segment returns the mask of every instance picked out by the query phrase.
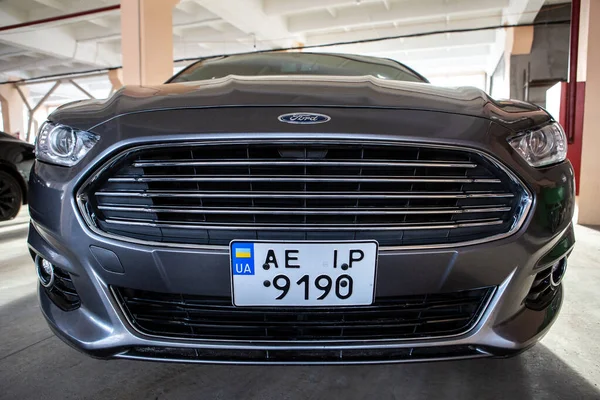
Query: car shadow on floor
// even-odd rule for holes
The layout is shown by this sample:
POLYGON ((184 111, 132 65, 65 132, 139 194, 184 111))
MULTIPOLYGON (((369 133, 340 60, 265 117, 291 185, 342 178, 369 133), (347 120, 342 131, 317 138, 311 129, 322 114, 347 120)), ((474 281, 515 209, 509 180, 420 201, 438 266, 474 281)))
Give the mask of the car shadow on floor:
POLYGON ((486 359, 446 362, 388 365, 342 366, 235 366, 157 363, 119 360, 107 361, 93 359, 79 353, 49 334, 34 295, 28 295, 0 308, 0 341, 9 340, 11 335, 21 335, 17 346, 0 356, 0 398, 39 399, 84 399, 278 399, 495 399, 572 399, 600 398, 600 391, 541 343, 518 357, 506 359, 486 359))

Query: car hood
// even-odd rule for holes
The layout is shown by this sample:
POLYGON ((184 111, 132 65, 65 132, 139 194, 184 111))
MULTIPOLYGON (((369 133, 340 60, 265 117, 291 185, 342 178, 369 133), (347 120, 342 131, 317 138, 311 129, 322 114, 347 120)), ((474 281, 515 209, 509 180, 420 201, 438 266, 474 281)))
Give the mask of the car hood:
POLYGON ((439 87, 424 83, 393 81, 380 79, 369 76, 351 77, 307 76, 265 76, 257 77, 230 76, 208 81, 165 84, 156 86, 126 86, 104 101, 93 100, 70 103, 59 108, 50 116, 50 120, 66 124, 82 130, 91 130, 112 119, 129 114, 174 109, 238 107, 289 107, 291 111, 302 111, 302 107, 345 108, 378 108, 429 111, 465 115, 493 120, 515 131, 543 123, 551 118, 543 109, 532 104, 518 101, 495 101, 479 89, 467 87, 453 88, 439 87))

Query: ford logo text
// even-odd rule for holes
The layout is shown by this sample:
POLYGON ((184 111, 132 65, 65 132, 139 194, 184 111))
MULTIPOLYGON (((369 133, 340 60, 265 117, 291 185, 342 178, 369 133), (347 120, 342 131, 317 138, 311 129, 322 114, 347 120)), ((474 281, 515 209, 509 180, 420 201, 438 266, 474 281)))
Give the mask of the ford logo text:
POLYGON ((278 116, 279 121, 292 124, 316 124, 325 123, 331 120, 331 117, 327 115, 315 113, 291 113, 278 116))

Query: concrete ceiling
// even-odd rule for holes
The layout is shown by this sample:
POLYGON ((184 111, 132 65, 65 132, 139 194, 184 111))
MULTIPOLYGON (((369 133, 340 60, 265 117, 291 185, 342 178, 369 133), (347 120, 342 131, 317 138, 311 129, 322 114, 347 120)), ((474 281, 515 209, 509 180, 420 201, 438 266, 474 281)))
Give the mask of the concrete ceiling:
MULTIPOLYGON (((507 23, 525 23, 533 21, 541 7, 550 0, 180 0, 173 13, 174 58, 178 59, 302 45, 309 46, 436 31, 482 27, 507 23)), ((30 77, 120 65, 120 12, 115 10, 34 26, 0 32, 0 79, 11 77, 30 77)), ((312 50, 359 53, 393 58, 406 63, 425 75, 492 72, 504 49, 504 35, 502 31, 489 30, 464 33, 442 34, 359 44, 341 45, 312 50)), ((119 4, 119 0, 0 0, 0 27, 119 4)), ((64 85, 54 95, 68 97, 79 91, 71 85, 64 85)), ((86 88, 96 95, 100 95, 100 88, 95 94, 92 81, 86 88)))

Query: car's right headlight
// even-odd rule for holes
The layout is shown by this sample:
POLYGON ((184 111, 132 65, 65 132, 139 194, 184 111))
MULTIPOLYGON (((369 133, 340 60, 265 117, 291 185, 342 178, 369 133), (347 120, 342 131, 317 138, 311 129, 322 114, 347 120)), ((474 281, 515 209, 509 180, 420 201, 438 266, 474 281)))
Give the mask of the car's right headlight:
POLYGON ((52 123, 48 121, 42 125, 36 143, 35 151, 36 157, 41 161, 64 166, 73 166, 79 162, 99 140, 99 136, 92 133, 75 129, 65 125, 52 123))
POLYGON ((565 161, 567 153, 567 138, 561 126, 556 121, 540 128, 522 133, 508 139, 509 144, 533 167, 541 167, 565 161))

